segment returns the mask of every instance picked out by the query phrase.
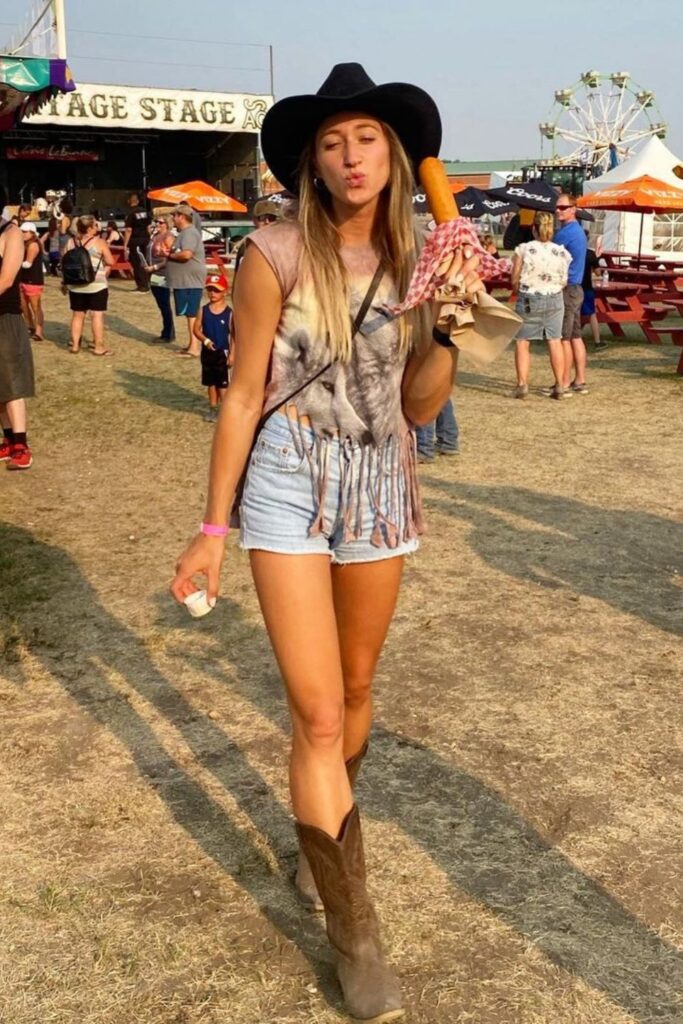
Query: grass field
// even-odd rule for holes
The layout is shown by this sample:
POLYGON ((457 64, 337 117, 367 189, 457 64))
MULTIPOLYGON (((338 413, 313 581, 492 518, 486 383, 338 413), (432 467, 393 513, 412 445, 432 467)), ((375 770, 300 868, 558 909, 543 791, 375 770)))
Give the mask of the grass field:
MULTIPOLYGON (((357 791, 365 819, 371 886, 414 1024, 679 1024, 683 1018, 683 891, 681 700, 683 600, 683 379, 674 375, 679 349, 646 346, 631 338, 590 359, 591 394, 556 404, 534 393, 527 402, 511 401, 512 357, 506 354, 485 376, 464 365, 456 395, 463 454, 420 467, 430 533, 408 566, 400 604, 378 675, 376 728, 357 791)), ((0 912, 0 1019, 8 1024, 331 1024, 344 1018, 321 922, 299 906, 291 888, 295 843, 286 787, 287 715, 243 553, 230 538, 221 599, 213 615, 193 622, 167 595, 173 564, 202 514, 210 433, 196 362, 173 358, 167 346, 151 342, 159 324, 152 302, 114 281, 108 320, 113 359, 67 354, 66 302, 49 282, 46 342, 34 345, 39 393, 30 408, 34 468, 25 474, 0 472, 1 753, 0 912)), ((540 350, 532 366, 534 388, 549 382, 548 361, 540 350)))

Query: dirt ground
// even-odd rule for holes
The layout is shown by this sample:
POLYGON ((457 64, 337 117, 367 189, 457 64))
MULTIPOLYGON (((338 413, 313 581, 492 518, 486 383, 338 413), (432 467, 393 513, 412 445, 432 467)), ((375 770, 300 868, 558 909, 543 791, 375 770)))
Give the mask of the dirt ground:
MULTIPOLYGON (((456 395, 463 454, 420 467, 430 531, 411 562, 377 682, 377 724, 357 792, 365 820, 371 886, 413 1024, 674 1024, 683 1020, 681 781, 683 379, 674 374, 680 350, 631 340, 590 358, 590 395, 555 404, 534 393, 527 402, 511 401, 512 357, 507 354, 485 375, 463 367, 456 395)), ((192 621, 167 595, 173 563, 201 517, 211 431, 195 364, 152 342, 158 326, 153 302, 114 281, 108 323, 113 359, 67 354, 67 305, 51 281, 46 298, 48 341, 34 346, 40 395, 30 405, 35 468, 25 474, 0 472, 0 609, 3 629, 0 873, 0 1019, 8 1024, 326 1024, 345 1020, 320 920, 299 907, 289 883, 296 847, 286 791, 287 722, 281 689, 250 581, 247 560, 231 538, 220 604, 206 620, 192 621)), ((532 367, 534 386, 549 382, 547 360, 539 350, 532 367)))

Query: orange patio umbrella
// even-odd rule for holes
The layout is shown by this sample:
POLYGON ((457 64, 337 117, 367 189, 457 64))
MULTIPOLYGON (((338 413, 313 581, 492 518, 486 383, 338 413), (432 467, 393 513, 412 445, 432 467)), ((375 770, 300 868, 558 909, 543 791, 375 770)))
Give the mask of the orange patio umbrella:
POLYGON ((197 180, 174 186, 148 191, 148 198, 175 205, 185 202, 198 212, 229 212, 242 213, 247 212, 247 207, 237 200, 223 193, 204 182, 197 180))
POLYGON ((647 175, 615 184, 596 192, 579 197, 577 207, 619 212, 640 213, 641 219, 638 252, 638 261, 640 259, 644 218, 645 214, 672 212, 683 212, 683 190, 647 175))

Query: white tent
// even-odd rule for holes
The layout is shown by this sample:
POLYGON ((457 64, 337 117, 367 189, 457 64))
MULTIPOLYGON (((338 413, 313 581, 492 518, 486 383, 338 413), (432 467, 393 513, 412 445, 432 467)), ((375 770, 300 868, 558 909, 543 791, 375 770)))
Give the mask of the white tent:
MULTIPOLYGON (((634 156, 601 176, 584 182, 584 194, 589 194, 618 183, 636 178, 646 174, 681 189, 681 180, 674 174, 673 167, 682 163, 657 136, 652 136, 634 156)), ((642 231, 642 254, 656 254, 664 259, 683 252, 683 219, 680 215, 667 214, 644 216, 642 231)), ((637 252, 641 227, 641 215, 610 213, 605 213, 603 231, 603 247, 610 251, 637 252)))

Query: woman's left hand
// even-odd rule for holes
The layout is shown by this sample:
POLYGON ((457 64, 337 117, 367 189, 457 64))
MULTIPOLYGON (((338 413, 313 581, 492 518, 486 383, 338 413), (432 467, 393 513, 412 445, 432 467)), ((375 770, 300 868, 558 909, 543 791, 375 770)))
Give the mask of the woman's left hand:
POLYGON ((436 273, 443 282, 437 293, 436 298, 437 303, 452 302, 461 302, 472 303, 477 293, 485 290, 484 284, 478 273, 478 269, 480 261, 479 255, 469 246, 465 246, 448 255, 438 267, 436 273))

